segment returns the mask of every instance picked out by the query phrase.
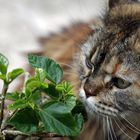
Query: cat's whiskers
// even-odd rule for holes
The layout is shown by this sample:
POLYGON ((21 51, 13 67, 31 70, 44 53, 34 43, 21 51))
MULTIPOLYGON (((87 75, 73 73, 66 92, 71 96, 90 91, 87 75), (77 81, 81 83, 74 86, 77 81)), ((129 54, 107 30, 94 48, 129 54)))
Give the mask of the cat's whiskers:
POLYGON ((106 116, 106 120, 107 124, 106 122, 107 126, 107 139, 111 140, 110 139, 109 131, 110 131, 108 124, 108 120, 106 116))
MULTIPOLYGON (((109 119, 107 115, 107 123, 109 127, 109 129, 112 139, 113 140, 112 131, 115 138, 115 140, 117 140, 117 137, 114 130, 112 123, 112 119, 111 118, 109 119)), ((111 102, 111 97, 108 95, 112 93, 111 92, 110 90, 109 94, 106 95, 109 101, 110 100, 111 102)))
POLYGON ((129 125, 127 125, 127 127, 136 133, 139 134, 140 133, 140 129, 138 129, 136 126, 134 126, 135 125, 130 122, 128 119, 125 118, 123 115, 120 115, 129 125), (129 125, 131 125, 131 127, 129 125), (132 127, 132 128, 131 128, 132 127))
MULTIPOLYGON (((70 80, 71 84, 75 87, 78 87, 80 83, 80 82, 81 81, 77 80, 71 78, 71 79, 70 80)), ((74 72, 66 71, 64 71, 64 78, 66 76, 70 76, 71 77, 71 75, 76 76, 77 78, 78 73, 74 72)))
POLYGON ((125 127, 124 126, 120 120, 116 117, 116 119, 114 119, 114 121, 117 126, 122 132, 123 133, 130 139, 132 140, 136 140, 127 134, 129 133, 124 132, 126 131, 122 129, 125 127), (123 128, 118 124, 120 123, 123 127, 123 128))
MULTIPOLYGON (((140 133, 140 129, 139 131, 135 131, 134 129, 127 125, 127 127, 123 124, 119 118, 117 116, 118 121, 120 122, 123 127, 127 129, 128 128, 133 131, 139 134, 140 133)), ((130 123, 131 126, 135 128, 136 128, 133 124, 126 119, 124 119, 126 118, 121 115, 121 117, 129 123, 130 123)), ((132 138, 122 129, 120 130, 124 132, 122 133, 125 133, 128 137, 132 138)), ((111 96, 110 98, 109 94, 107 94, 108 96, 108 100, 111 100, 111 96)), ((116 136, 114 135, 116 140, 117 140, 116 136)), ((115 99, 114 101, 116 102, 115 99)), ((118 122, 117 124, 119 125, 118 122)), ((112 128, 113 130, 113 125, 112 128)), ((111 122, 111 121, 110 120, 110 122, 111 122)), ((115 123, 116 123, 116 122, 115 121, 115 123)), ((120 126, 120 128, 121 128, 121 127, 120 126)), ((114 133, 115 135, 115 132, 114 133)))
POLYGON ((112 122, 112 119, 110 119, 109 123, 110 121, 110 127, 114 136, 115 140, 117 140, 117 137, 114 130, 112 122))
POLYGON ((77 73, 69 72, 70 71, 66 71, 65 70, 64 75, 76 75, 77 77, 77 73))
POLYGON ((106 124, 105 117, 103 117, 103 132, 105 137, 106 131, 106 127, 105 122, 106 124))
POLYGON ((68 66, 66 67, 73 69, 73 66, 69 64, 61 63, 61 61, 59 64, 64 66, 68 66))
POLYGON ((106 120, 107 118, 107 122, 108 134, 108 135, 109 140, 111 137, 111 140, 113 140, 113 138, 110 125, 109 121, 109 117, 107 115, 106 120))
MULTIPOLYGON (((136 138, 140 133, 140 127, 139 129, 140 121, 138 118, 140 114, 135 115, 135 111, 136 112, 140 113, 139 108, 140 104, 139 99, 139 92, 140 86, 139 82, 140 76, 140 42, 139 29, 140 17, 137 15, 140 15, 140 5, 136 1, 138 0, 109 0, 109 6, 111 10, 109 8, 107 15, 105 19, 101 25, 93 28, 93 32, 81 47, 81 53, 77 56, 77 60, 75 66, 77 65, 78 75, 81 82, 82 87, 85 92, 79 92, 79 96, 85 107, 90 120, 92 120, 94 116, 96 124, 89 124, 94 125, 93 128, 94 130, 92 136, 89 132, 86 139, 91 140, 118 140, 136 140, 136 138), (121 113, 121 111, 127 111, 126 114, 121 113), (87 138, 91 135, 90 139, 87 138), (94 67, 94 72, 93 69, 93 65, 94 67)), ((90 133, 92 131, 90 126, 90 133)), ((84 132, 89 131, 88 129, 84 132)))
POLYGON ((97 118, 98 126, 99 128, 100 122, 100 116, 101 115, 97 114, 97 118))
POLYGON ((79 85, 79 82, 74 82, 76 83, 72 82, 71 81, 71 85, 75 88, 79 85))

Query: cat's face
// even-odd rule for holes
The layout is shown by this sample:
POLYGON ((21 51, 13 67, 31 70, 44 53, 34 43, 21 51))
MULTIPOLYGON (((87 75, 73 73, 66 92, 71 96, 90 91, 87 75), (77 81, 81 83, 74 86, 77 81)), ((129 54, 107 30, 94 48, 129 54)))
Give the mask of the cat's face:
POLYGON ((117 7, 110 11, 106 18, 104 26, 96 29, 96 26, 93 34, 89 39, 83 46, 80 55, 79 53, 78 61, 79 65, 78 70, 81 81, 81 87, 79 95, 86 108, 88 113, 91 117, 95 112, 100 115, 114 117, 126 114, 128 115, 133 113, 140 113, 140 27, 140 6, 135 4, 130 7, 130 5, 125 5, 117 7), (136 13, 132 14, 132 10, 135 6, 135 12, 136 13), (125 15, 122 13, 125 12, 125 15))

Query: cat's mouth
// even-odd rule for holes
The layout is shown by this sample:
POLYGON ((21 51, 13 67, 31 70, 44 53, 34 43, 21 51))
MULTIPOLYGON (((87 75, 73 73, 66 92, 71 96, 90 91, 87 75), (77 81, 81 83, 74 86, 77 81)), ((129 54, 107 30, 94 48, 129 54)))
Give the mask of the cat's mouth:
POLYGON ((79 94, 79 96, 84 105, 85 105, 87 112, 91 114, 96 113, 103 116, 116 117, 117 117, 119 113, 118 109, 104 103, 100 101, 99 102, 99 98, 98 100, 97 97, 92 96, 88 97, 90 96, 86 96, 86 94, 84 90, 82 89, 80 89, 79 94))

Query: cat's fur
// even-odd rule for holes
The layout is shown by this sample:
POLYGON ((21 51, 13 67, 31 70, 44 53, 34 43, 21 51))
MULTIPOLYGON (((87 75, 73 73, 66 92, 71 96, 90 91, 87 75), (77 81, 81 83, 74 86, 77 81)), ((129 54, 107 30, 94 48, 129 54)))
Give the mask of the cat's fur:
POLYGON ((108 12, 100 25, 93 27, 93 33, 82 47, 81 51, 77 58, 78 70, 79 76, 81 80, 81 88, 79 92, 79 96, 85 107, 87 111, 88 117, 88 121, 79 139, 82 140, 132 140, 130 139, 136 140, 140 132, 140 3, 135 0, 109 0, 109 8, 108 12))

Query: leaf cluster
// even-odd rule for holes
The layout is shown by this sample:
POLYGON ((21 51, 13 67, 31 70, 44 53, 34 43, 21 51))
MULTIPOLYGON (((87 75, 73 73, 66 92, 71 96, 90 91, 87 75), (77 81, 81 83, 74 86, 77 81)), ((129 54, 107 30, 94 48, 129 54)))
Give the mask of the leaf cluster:
MULTIPOLYGON (((7 108, 12 111, 12 115, 8 118, 6 123, 11 126, 15 129, 27 134, 33 134, 42 132, 46 132, 53 133, 63 136, 75 136, 79 135, 81 129, 83 124, 83 117, 78 110, 76 97, 74 96, 73 87, 70 83, 66 81, 62 81, 63 71, 59 64, 58 64, 53 60, 49 58, 30 54, 28 58, 30 65, 35 69, 35 75, 30 75, 26 77, 24 83, 22 91, 15 91, 10 93, 6 93, 6 97, 5 98, 14 101, 7 108)), ((20 69, 15 69, 11 72, 7 72, 8 67, 9 63, 7 58, 0 53, 0 79, 2 79, 5 85, 9 86, 10 83, 20 75, 23 74, 27 75, 22 68, 18 68, 20 69)))

